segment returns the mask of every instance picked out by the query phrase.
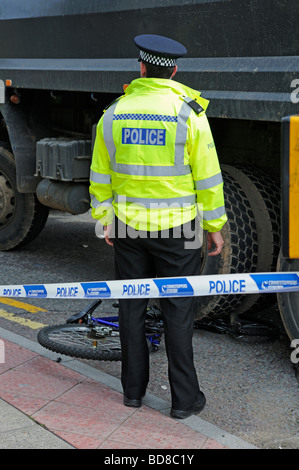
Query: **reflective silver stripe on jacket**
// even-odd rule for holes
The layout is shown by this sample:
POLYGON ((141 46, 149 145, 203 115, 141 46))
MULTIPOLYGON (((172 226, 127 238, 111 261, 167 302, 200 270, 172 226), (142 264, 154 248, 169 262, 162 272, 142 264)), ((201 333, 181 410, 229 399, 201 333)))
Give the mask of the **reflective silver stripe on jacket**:
POLYGON ((111 161, 110 169, 115 172, 123 174, 143 176, 166 176, 164 177, 173 176, 177 176, 186 175, 191 173, 190 166, 188 165, 164 166, 160 166, 140 165, 114 163, 114 165, 111 161))
POLYGON ((180 111, 178 115, 178 120, 176 136, 175 143, 175 165, 184 165, 184 148, 186 143, 187 137, 187 129, 188 131, 187 121, 190 115, 191 111, 191 107, 184 101, 181 107, 180 111))
POLYGON ((103 135, 105 144, 110 157, 110 169, 115 172, 129 175, 148 176, 177 176, 186 175, 191 173, 190 165, 184 165, 184 149, 186 142, 188 128, 187 123, 191 110, 190 106, 184 101, 177 117, 177 128, 175 142, 175 164, 167 166, 145 165, 134 165, 121 163, 117 163, 115 155, 116 149, 113 138, 113 128, 114 112, 117 105, 116 101, 105 113, 103 119, 103 135))
POLYGON ((168 198, 144 198, 134 197, 120 196, 115 194, 115 202, 120 203, 126 202, 139 204, 143 206, 148 209, 156 209, 167 208, 176 207, 174 208, 180 207, 184 207, 194 205, 196 202, 196 196, 194 195, 180 197, 168 198))
POLYGON ((195 181, 195 189, 198 190, 204 190, 209 189, 222 183, 223 183, 222 174, 220 173, 217 174, 211 177, 200 180, 195 181))
POLYGON ((109 174, 102 174, 91 170, 90 173, 90 181, 101 184, 110 184, 111 182, 111 175, 109 174))
POLYGON ((116 162, 115 157, 116 149, 113 138, 113 117, 114 111, 117 105, 117 101, 111 105, 105 113, 103 119, 103 134, 104 140, 110 159, 113 168, 116 162))
POLYGON ((101 202, 92 194, 90 194, 91 200, 91 206, 95 209, 96 209, 101 206, 106 207, 110 207, 112 206, 113 198, 110 198, 106 200, 101 202))
POLYGON ((222 206, 218 208, 213 210, 207 211, 203 211, 203 220, 204 220, 208 221, 217 219, 225 215, 226 211, 225 210, 225 206, 222 206))

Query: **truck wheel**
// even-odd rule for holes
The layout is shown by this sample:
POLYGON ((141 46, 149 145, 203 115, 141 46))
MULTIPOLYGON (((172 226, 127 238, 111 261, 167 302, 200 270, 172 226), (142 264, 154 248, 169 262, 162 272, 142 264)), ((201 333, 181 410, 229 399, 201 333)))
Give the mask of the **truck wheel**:
MULTIPOLYGON (((228 168, 224 168, 222 172, 224 183, 224 192, 225 204, 228 220, 221 232, 225 243, 220 255, 213 257, 207 255, 206 244, 204 240, 202 250, 202 275, 219 274, 229 274, 256 271, 258 259, 258 237, 254 215, 245 193, 237 180, 228 172, 228 168)), ((230 294, 203 296, 196 298, 195 320, 199 320, 205 317, 214 318, 221 316, 225 316, 233 312, 242 301, 242 295, 230 294)))
POLYGON ((16 174, 16 168, 13 154, 0 144, 0 251, 7 251, 25 244, 37 237, 40 232, 46 223, 49 211, 47 207, 41 205, 34 194, 22 194, 17 191, 16 174))
MULTIPOLYGON (((223 165, 222 168, 238 182, 245 194, 253 213, 256 225, 256 229, 258 246, 258 256, 256 268, 257 272, 275 272, 280 246, 280 195, 279 186, 267 175, 258 169, 250 167, 223 165)), ((242 301, 234 311, 234 315, 238 315, 242 314, 251 315, 259 312, 273 305, 276 301, 276 294, 251 294, 249 295, 242 295, 242 301)))
MULTIPOLYGON (((287 334, 291 341, 299 338, 299 291, 295 292, 277 293, 277 298, 280 314, 287 334)), ((277 267, 277 272, 299 272, 299 259, 283 259, 280 253, 278 260, 277 267)))

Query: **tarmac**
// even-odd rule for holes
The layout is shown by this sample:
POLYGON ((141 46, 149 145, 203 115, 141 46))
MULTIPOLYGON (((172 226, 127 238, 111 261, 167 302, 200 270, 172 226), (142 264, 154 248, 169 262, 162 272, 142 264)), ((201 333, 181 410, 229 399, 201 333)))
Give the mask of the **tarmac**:
POLYGON ((78 360, 47 351, 37 343, 0 327, 0 449, 105 449, 109 457, 117 455, 115 450, 130 449, 157 452, 167 449, 181 450, 190 449, 256 449, 258 448, 208 422, 195 415, 183 420, 177 420, 170 417, 170 403, 147 392, 141 408, 124 407, 121 383, 118 379, 78 360))

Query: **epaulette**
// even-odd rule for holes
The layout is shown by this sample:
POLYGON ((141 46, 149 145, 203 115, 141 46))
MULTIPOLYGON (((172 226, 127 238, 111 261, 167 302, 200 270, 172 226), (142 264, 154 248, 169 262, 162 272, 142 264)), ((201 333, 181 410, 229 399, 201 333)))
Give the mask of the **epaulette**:
POLYGON ((189 97, 183 97, 183 100, 198 114, 202 113, 202 112, 206 110, 196 101, 189 97))
POLYGON ((110 108, 113 104, 124 96, 125 95, 122 95, 118 97, 111 102, 104 108, 103 112, 105 113, 106 110, 110 108))

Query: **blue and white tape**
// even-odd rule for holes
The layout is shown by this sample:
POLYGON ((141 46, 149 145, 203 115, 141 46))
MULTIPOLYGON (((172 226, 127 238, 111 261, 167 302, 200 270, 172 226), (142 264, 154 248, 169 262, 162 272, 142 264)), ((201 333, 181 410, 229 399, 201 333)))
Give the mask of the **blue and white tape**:
POLYGON ((299 272, 281 272, 277 273, 233 274, 164 278, 102 281, 52 284, 14 285, 0 286, 0 297, 40 298, 63 299, 97 299, 146 298, 223 295, 234 294, 245 294, 287 292, 299 291, 299 272))

